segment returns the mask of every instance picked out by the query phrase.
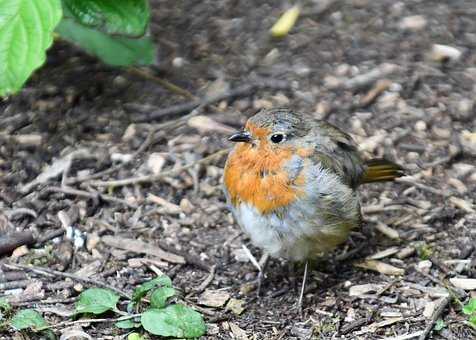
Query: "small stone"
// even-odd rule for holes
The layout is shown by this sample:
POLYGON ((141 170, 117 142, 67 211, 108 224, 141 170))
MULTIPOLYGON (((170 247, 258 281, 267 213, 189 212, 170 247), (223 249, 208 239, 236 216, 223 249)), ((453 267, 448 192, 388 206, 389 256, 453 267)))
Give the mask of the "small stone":
POLYGON ((338 76, 347 76, 349 74, 350 70, 350 66, 347 64, 341 64, 336 68, 335 73, 338 76))
POLYGON ((431 51, 430 56, 433 61, 442 62, 442 63, 447 62, 454 62, 458 60, 461 56, 462 52, 456 48, 451 46, 439 44, 434 44, 431 51))
POLYGON ((175 57, 172 61, 172 66, 176 68, 180 68, 184 66, 185 62, 183 58, 179 57, 175 57))
POLYGON ((418 269, 425 273, 429 273, 430 270, 432 266, 432 262, 428 260, 423 260, 425 261, 419 261, 417 265, 418 269))
POLYGON ((132 154, 126 154, 116 153, 112 153, 110 157, 113 162, 125 163, 129 163, 132 160, 133 156, 132 154))
POLYGON ((126 129, 122 137, 122 140, 125 142, 131 141, 136 135, 137 131, 137 128, 135 124, 130 124, 126 129))
POLYGON ((80 283, 78 283, 74 285, 73 288, 76 292, 82 292, 84 290, 84 286, 80 283))
POLYGON ((148 159, 147 162, 147 166, 150 171, 155 175, 159 174, 165 164, 165 158, 159 153, 155 153, 155 152, 150 154, 148 159))
POLYGON ((465 130, 460 133, 459 138, 461 144, 464 151, 470 155, 472 156, 476 156, 476 132, 472 132, 465 130))
POLYGON ((100 242, 100 238, 99 235, 95 232, 92 233, 87 235, 86 247, 88 251, 92 252, 91 251, 96 248, 97 244, 100 242))
POLYGON ((195 208, 195 207, 188 199, 184 198, 180 201, 179 205, 182 210, 185 214, 189 214, 192 213, 195 208))
POLYGON ((203 292, 198 301, 199 304, 210 307, 221 307, 225 305, 230 298, 230 293, 227 292, 222 290, 211 290, 209 289, 204 292, 203 292))
POLYGON ((427 24, 427 21, 425 17, 421 15, 416 15, 412 16, 408 16, 404 18, 401 20, 399 25, 400 29, 410 31, 414 31, 414 32, 422 30, 427 24))
POLYGON ((421 132, 426 130, 427 129, 427 125, 425 121, 420 120, 415 123, 415 129, 416 131, 420 131, 421 132))

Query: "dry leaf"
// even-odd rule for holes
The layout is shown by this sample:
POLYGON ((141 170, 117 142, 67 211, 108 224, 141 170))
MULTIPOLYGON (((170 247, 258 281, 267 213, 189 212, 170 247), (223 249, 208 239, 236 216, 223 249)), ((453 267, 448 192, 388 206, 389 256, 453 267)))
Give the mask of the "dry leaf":
POLYGON ((207 291, 203 292, 198 301, 199 304, 210 307, 223 307, 230 298, 230 294, 228 292, 221 290, 205 290, 207 291))

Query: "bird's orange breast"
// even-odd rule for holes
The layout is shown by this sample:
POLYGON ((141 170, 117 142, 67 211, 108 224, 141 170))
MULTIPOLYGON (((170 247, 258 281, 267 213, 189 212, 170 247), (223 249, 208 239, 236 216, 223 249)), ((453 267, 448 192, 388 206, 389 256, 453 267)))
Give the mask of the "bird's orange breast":
POLYGON ((294 151, 290 148, 286 148, 272 149, 263 142, 258 148, 245 143, 237 145, 228 158, 224 173, 224 182, 230 196, 231 202, 235 207, 243 202, 253 205, 261 214, 268 214, 282 207, 289 205, 305 192, 299 188, 304 185, 305 179, 303 175, 299 175, 296 179, 291 179, 285 167, 286 162, 290 160, 294 151))

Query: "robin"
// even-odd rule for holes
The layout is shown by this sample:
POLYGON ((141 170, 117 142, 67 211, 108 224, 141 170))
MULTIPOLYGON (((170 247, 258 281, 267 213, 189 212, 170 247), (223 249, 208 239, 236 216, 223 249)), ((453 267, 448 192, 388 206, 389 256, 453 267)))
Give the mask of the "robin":
POLYGON ((351 230, 358 227, 362 220, 359 198, 357 189, 361 184, 390 181, 403 175, 403 169, 396 164, 384 159, 363 160, 351 137, 326 121, 318 120, 307 114, 295 112, 288 109, 272 109, 261 111, 249 118, 243 131, 233 134, 228 140, 238 143, 228 156, 224 172, 225 195, 235 217, 241 227, 250 237, 254 245, 262 249, 271 256, 305 262, 304 275, 298 306, 301 307, 309 260, 330 251, 346 240, 351 230))

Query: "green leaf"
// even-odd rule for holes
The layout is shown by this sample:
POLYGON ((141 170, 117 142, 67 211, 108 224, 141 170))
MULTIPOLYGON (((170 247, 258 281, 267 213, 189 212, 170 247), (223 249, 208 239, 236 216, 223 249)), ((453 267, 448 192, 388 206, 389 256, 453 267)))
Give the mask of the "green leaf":
POLYGON ((76 303, 75 314, 84 313, 101 314, 107 311, 116 309, 116 305, 120 298, 117 294, 110 290, 101 288, 89 288, 80 294, 78 302, 76 303))
POLYGON ((17 312, 14 316, 11 321, 11 325, 17 330, 21 330, 29 328, 36 329, 42 327, 47 326, 47 322, 43 318, 40 313, 32 309, 25 309, 17 312))
POLYGON ((151 307, 154 308, 161 308, 165 307, 169 298, 175 296, 175 292, 176 293, 174 288, 166 287, 162 287, 157 289, 151 294, 150 303, 151 307))
POLYGON ((476 315, 469 318, 469 322, 475 329, 476 327, 476 315))
POLYGON ((53 41, 53 30, 60 21, 62 14, 62 10, 60 0, 0 0, 0 96, 4 96, 18 91, 26 81, 34 70, 41 66, 45 62, 46 56, 45 51, 50 47, 53 41))
POLYGON ((462 310, 464 314, 469 315, 475 314, 476 312, 476 298, 471 298, 468 303, 464 306, 462 310))
POLYGON ((150 309, 143 313, 141 317, 141 322, 144 329, 153 334, 167 337, 184 338, 193 338, 202 336, 206 331, 206 326, 201 314, 190 308, 183 305, 177 304, 161 309, 150 309))
POLYGON ((138 39, 116 36, 110 36, 105 33, 87 27, 77 23, 72 19, 64 18, 58 26, 56 30, 63 38, 82 47, 85 51, 99 58, 106 63, 115 66, 148 65, 153 64, 156 59, 156 51, 155 46, 149 37, 144 36, 138 39))
POLYGON ((87 26, 98 29, 108 34, 117 35, 124 35, 130 37, 139 37, 144 35, 150 19, 150 12, 147 0, 63 0, 63 3, 68 12, 80 23, 87 26))
POLYGON ((12 308, 7 299, 5 298, 0 298, 0 311, 9 312, 12 308))
POLYGON ((442 319, 438 319, 436 322, 434 329, 437 331, 441 331, 445 326, 446 328, 446 326, 443 320, 442 319))
POLYGON ((135 322, 131 319, 128 319, 126 320, 119 321, 115 323, 115 326, 122 329, 126 329, 135 328, 141 325, 135 322))
POLYGON ((132 296, 132 300, 137 302, 138 301, 143 297, 151 290, 157 287, 167 287, 171 288, 172 287, 172 283, 171 279, 167 276, 166 275, 162 275, 158 277, 144 283, 137 287, 134 291, 132 296))
POLYGON ((141 335, 138 333, 134 332, 129 334, 127 339, 130 340, 145 340, 145 338, 141 335))

